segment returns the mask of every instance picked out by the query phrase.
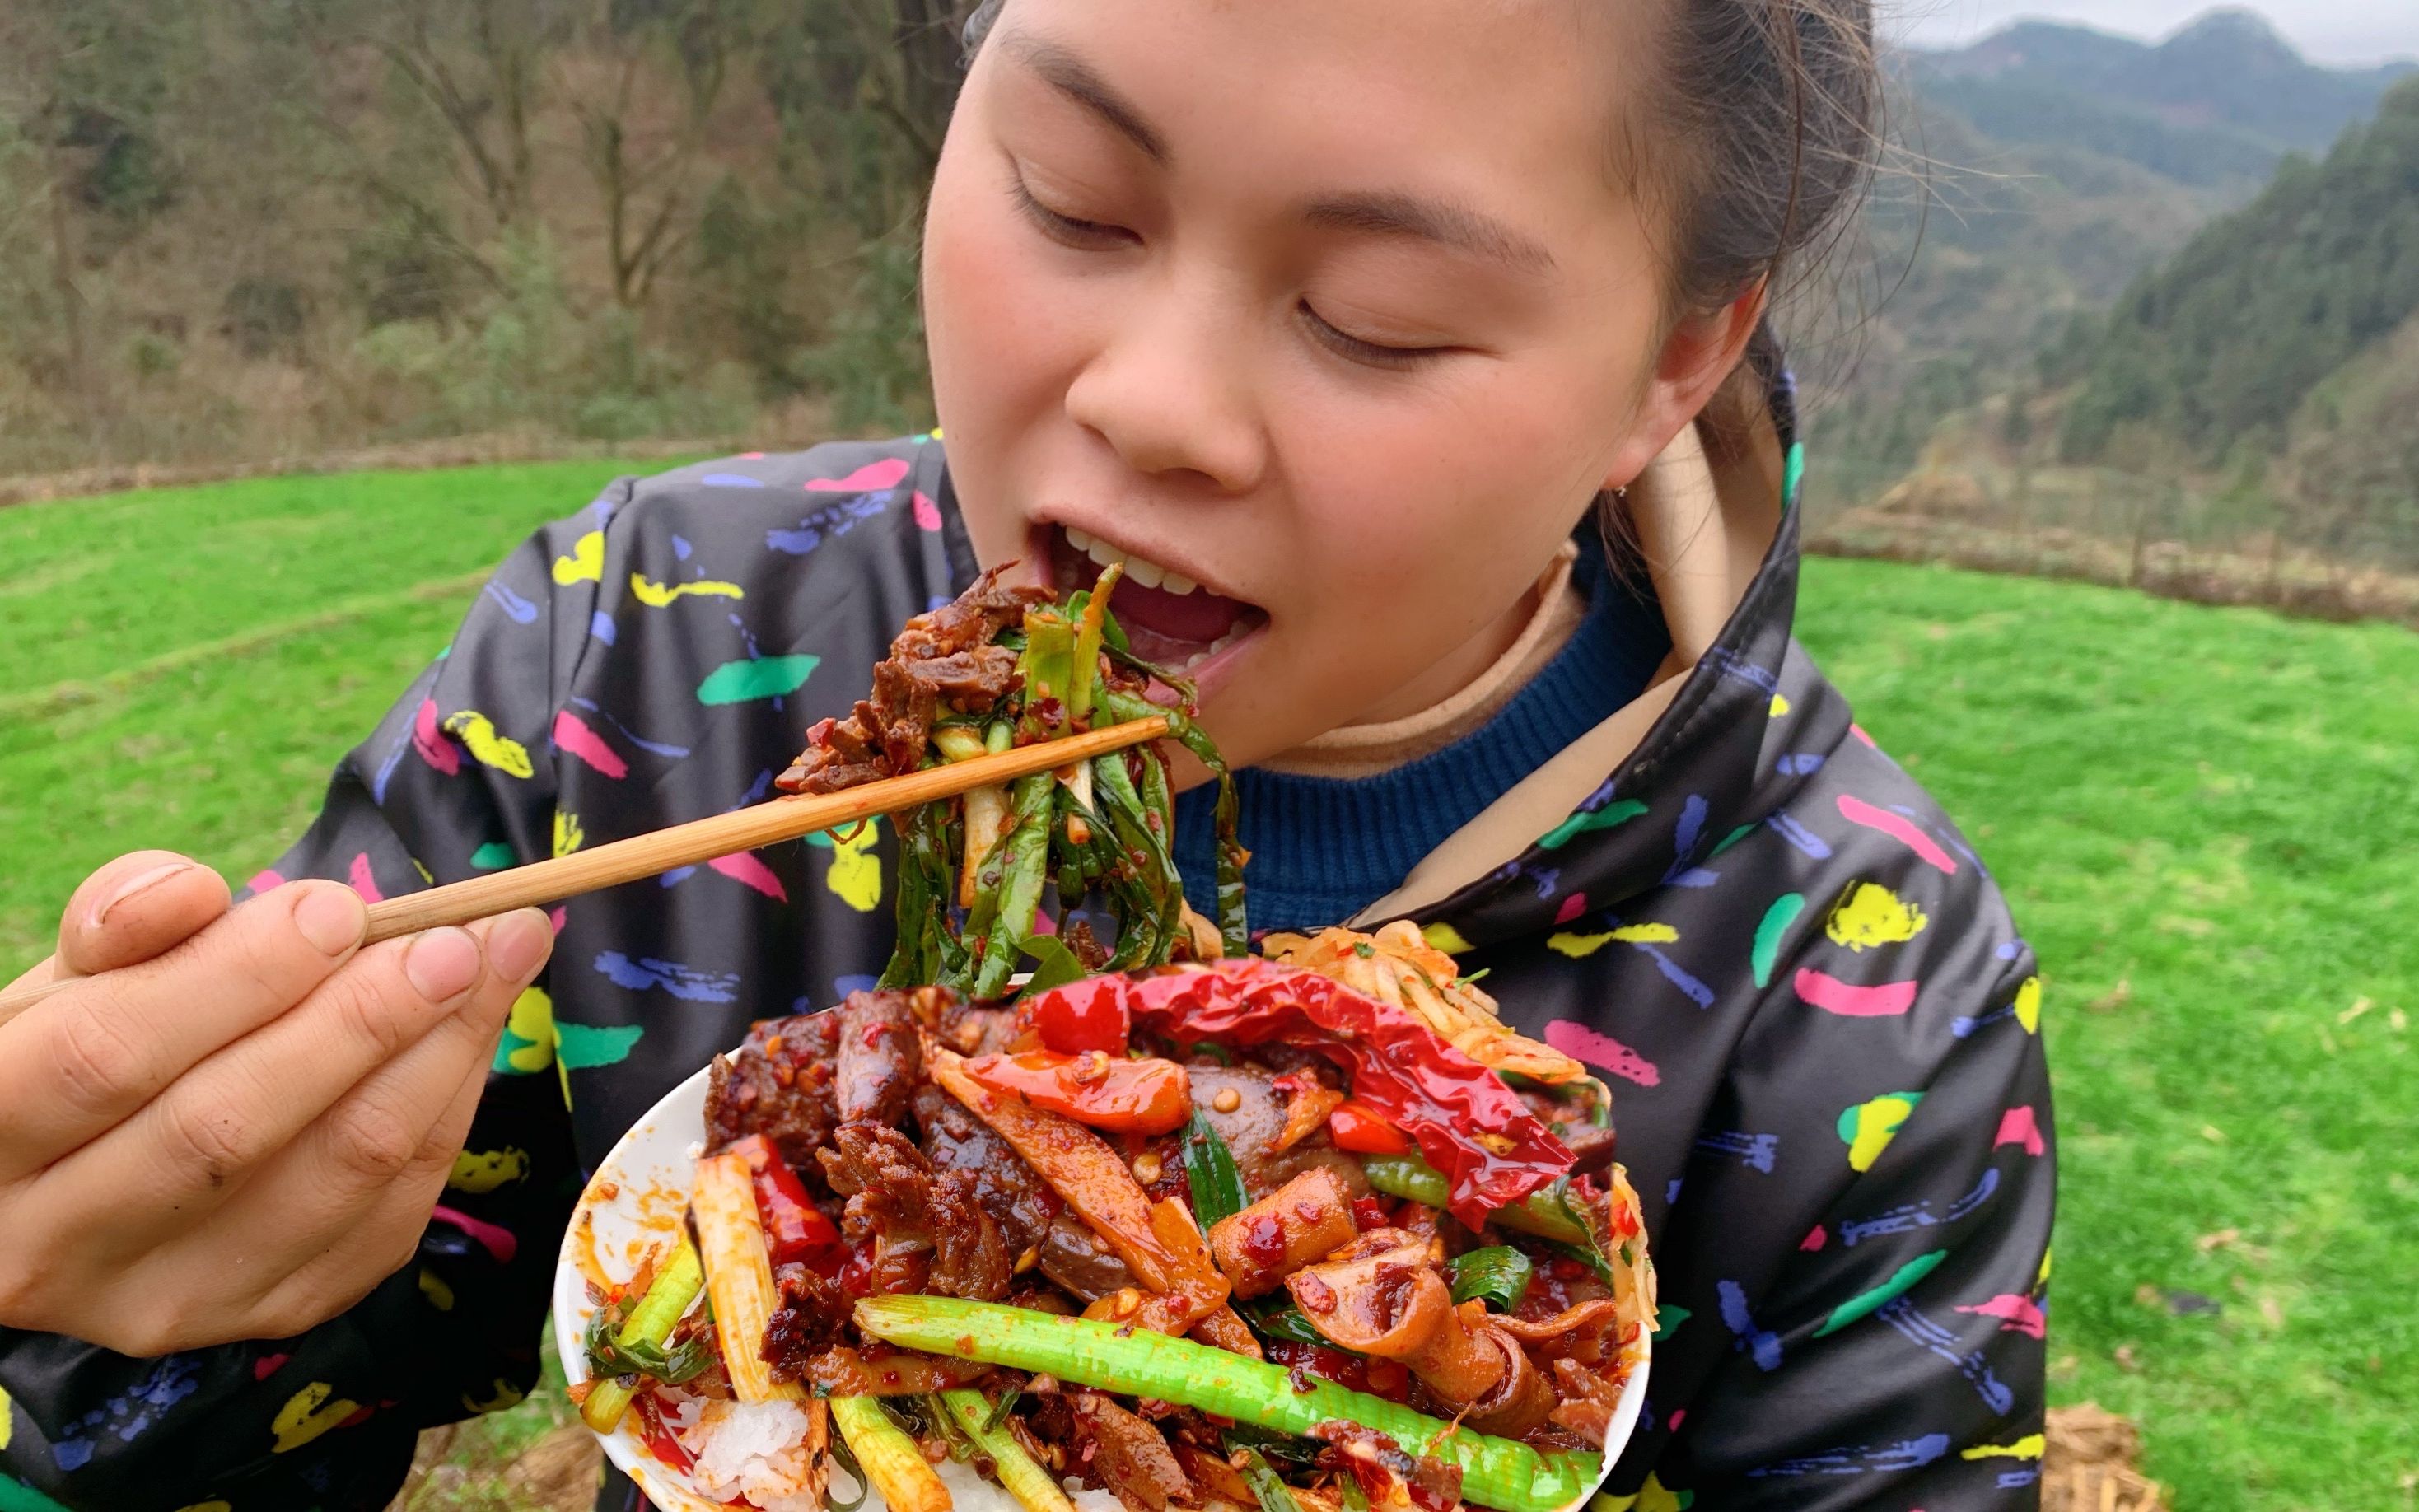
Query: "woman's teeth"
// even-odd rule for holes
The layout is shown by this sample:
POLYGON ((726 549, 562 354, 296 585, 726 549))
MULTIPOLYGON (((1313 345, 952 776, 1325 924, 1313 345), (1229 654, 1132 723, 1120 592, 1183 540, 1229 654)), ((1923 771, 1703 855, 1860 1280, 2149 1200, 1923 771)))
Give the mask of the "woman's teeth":
POLYGON ((1237 624, 1209 645, 1183 657, 1177 669, 1179 675, 1189 673, 1197 667, 1248 634, 1255 627, 1240 620, 1237 624))
POLYGON ((1123 563, 1127 578, 1146 588, 1155 589, 1178 596, 1189 595, 1199 587, 1195 580, 1139 556, 1132 554, 1073 527, 1061 527, 1069 543, 1103 569, 1123 563))

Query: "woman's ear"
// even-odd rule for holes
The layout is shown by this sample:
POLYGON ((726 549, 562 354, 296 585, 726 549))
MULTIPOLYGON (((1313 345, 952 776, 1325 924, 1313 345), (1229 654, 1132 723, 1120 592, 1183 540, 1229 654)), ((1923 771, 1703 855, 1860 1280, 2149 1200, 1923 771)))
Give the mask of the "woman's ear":
POLYGON ((1768 289, 1762 279, 1729 303, 1709 311, 1690 312, 1674 322, 1660 349, 1630 426, 1610 461, 1603 485, 1607 490, 1628 486, 1665 449, 1681 428, 1694 421, 1743 357, 1765 309, 1768 289))

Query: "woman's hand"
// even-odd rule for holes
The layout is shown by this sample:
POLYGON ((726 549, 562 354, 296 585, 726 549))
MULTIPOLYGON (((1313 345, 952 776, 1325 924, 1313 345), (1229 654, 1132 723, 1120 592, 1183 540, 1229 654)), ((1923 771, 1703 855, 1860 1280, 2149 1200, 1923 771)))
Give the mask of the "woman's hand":
POLYGON ((54 954, 17 983, 82 978, 0 1026, 0 1325, 70 1335, 142 1357, 244 1338, 285 1338, 337 1315, 409 1260, 472 1118, 496 1040, 515 997, 539 972, 553 946, 549 921, 535 909, 363 948, 365 906, 349 887, 325 881, 292 882, 232 910, 225 883, 210 870, 167 852, 129 854, 93 872, 68 904, 54 954))

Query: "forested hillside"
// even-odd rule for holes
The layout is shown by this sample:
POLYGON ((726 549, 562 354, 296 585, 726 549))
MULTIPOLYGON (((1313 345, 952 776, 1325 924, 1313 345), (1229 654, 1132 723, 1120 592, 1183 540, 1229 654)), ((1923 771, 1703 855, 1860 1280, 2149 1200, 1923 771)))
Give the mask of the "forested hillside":
POLYGON ((855 422, 899 423, 921 407, 911 247, 923 186, 957 83, 960 0, 11 0, 0 7, 0 474, 112 461, 282 455, 504 427, 597 437, 734 433, 792 395, 828 393, 855 422))
POLYGON ((2311 393, 2350 362, 2383 342, 2419 307, 2419 79, 2390 92, 2373 123, 2351 130, 2322 160, 2290 159, 2255 202, 2208 226, 2162 269, 2132 288, 2077 352, 2081 387, 2067 409, 2061 444, 2070 460, 2097 459, 2123 424, 2148 424, 2177 436, 2203 461, 2215 462, 2238 448, 2273 449, 2311 393))
MULTIPOLYGON (((487 436, 505 453, 579 440, 806 440, 837 427, 908 427, 928 419, 914 285, 917 210, 957 84, 962 0, 11 0, 0 5, 0 477, 115 464, 251 462, 487 436)), ((2219 13, 2155 45, 2064 25, 2023 23, 1964 51, 1900 57, 1894 162, 1881 178, 1863 258, 1838 301, 1815 301, 1793 344, 1836 493, 1869 498, 1986 415, 1995 454, 2105 460, 2115 437, 2166 426, 2191 459, 2220 455, 2245 427, 2322 472, 2314 436, 2391 404, 2408 363, 2378 337, 2405 310, 2411 195, 2392 206, 2391 167, 2288 166, 2254 213, 2132 294, 2104 342, 2096 318, 2214 218, 2249 202, 2290 152, 2319 149, 2370 111, 2397 70, 2316 68, 2247 13, 2219 13)), ((2399 127, 2380 128, 2350 154, 2381 163, 2399 127)))

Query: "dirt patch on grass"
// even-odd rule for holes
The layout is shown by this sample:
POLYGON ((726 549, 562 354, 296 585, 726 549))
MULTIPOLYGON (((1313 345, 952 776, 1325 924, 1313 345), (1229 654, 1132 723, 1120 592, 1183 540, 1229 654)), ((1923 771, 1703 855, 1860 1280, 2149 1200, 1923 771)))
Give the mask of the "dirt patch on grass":
POLYGON ((2138 1472, 2139 1432, 2129 1420, 2089 1402, 2053 1410, 2048 1413, 2042 1477, 2042 1512, 2173 1512, 2162 1487, 2138 1472))

